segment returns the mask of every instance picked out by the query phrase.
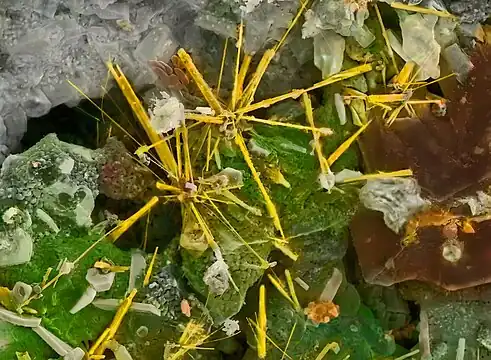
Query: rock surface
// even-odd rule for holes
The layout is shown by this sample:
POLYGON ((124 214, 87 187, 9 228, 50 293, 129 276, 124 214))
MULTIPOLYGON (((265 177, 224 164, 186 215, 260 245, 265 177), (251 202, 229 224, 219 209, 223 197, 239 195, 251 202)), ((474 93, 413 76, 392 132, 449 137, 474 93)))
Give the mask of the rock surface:
POLYGON ((10 151, 14 151, 25 130, 27 118, 43 116, 54 106, 62 104, 76 105, 82 96, 66 81, 71 80, 90 97, 99 97, 102 91, 101 86, 107 72, 104 62, 114 58, 138 86, 151 82, 153 77, 145 62, 158 56, 167 61, 179 45, 173 33, 178 33, 193 20, 194 12, 191 4, 183 1, 124 1, 68 0, 25 1, 3 0, 0 13, 0 32, 2 39, 0 48, 0 163, 10 151))
MULTIPOLYGON (((298 1, 245 1, 172 0, 168 1, 150 0, 41 0, 37 1, 1 0, 0 5, 0 129, 0 163, 17 147, 26 129, 27 120, 45 115, 53 107, 63 104, 75 107, 83 96, 69 84, 67 80, 72 82, 91 98, 99 98, 103 92, 102 85, 107 90, 113 86, 112 81, 104 83, 107 76, 106 61, 113 60, 118 63, 136 88, 154 83, 156 77, 148 65, 148 60, 157 59, 167 62, 180 45, 194 52, 192 57, 202 57, 202 61, 215 67, 221 56, 224 37, 235 37, 235 27, 242 15, 246 26, 245 38, 246 50, 251 53, 258 51, 270 42, 279 40, 298 8, 298 1), (219 35, 223 39, 214 38, 210 31, 219 35)), ((288 90, 292 81, 299 81, 293 75, 306 61, 306 49, 311 49, 311 42, 299 44, 291 40, 285 55, 274 61, 278 75, 271 73, 266 81, 274 82, 280 77, 288 90)), ((219 68, 208 71, 210 78, 216 79, 219 68)))
POLYGON ((460 16, 463 22, 471 23, 484 21, 488 18, 491 13, 491 1, 487 0, 445 0, 445 2, 451 11, 456 14, 460 16))

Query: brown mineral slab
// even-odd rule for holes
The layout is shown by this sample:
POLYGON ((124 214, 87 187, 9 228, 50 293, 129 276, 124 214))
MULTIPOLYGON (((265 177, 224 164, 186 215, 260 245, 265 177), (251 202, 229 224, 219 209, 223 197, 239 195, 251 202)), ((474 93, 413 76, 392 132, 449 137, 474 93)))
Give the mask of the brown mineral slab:
POLYGON ((407 280, 417 280, 430 282, 452 291, 491 282, 491 225, 489 221, 474 225, 475 230, 474 234, 459 233, 458 238, 462 246, 462 255, 459 261, 453 262, 446 260, 443 256, 443 248, 447 239, 441 234, 442 227, 429 227, 422 229, 418 232, 419 243, 403 247, 400 243, 400 236, 396 234, 386 227, 382 217, 378 212, 367 210, 361 210, 353 219, 351 226, 354 243, 362 269, 363 275, 367 282, 387 286, 407 280))
MULTIPOLYGON (((361 146, 365 160, 371 171, 393 171, 408 168, 412 169, 425 197, 429 199, 434 207, 452 212, 456 200, 464 196, 475 195, 477 190, 487 191, 491 178, 491 51, 478 48, 477 55, 472 58, 475 68, 469 75, 468 82, 465 86, 458 85, 448 97, 448 111, 444 117, 436 117, 428 111, 419 119, 398 120, 389 129, 379 121, 370 126, 361 140, 361 146)), ((430 226, 417 229, 418 242, 405 247, 401 245, 404 231, 397 235, 384 224, 382 213, 360 209, 352 221, 351 230, 362 271, 367 282, 386 286, 409 280, 417 280, 432 283, 450 291, 491 283, 491 221, 472 224, 476 233, 463 233, 460 229, 454 242, 449 244, 449 237, 444 235, 443 226, 430 226), (461 256, 453 262, 443 258, 444 246, 457 243, 461 256)))
POLYGON ((424 194, 440 201, 450 198, 456 194, 490 177, 491 172, 490 153, 491 129, 491 51, 490 53, 472 57, 475 68, 470 74, 468 84, 464 86, 457 86, 453 92, 448 95, 448 107, 446 116, 438 117, 427 111, 421 119, 410 119, 398 120, 389 128, 385 127, 381 121, 374 121, 360 140, 364 159, 371 170, 392 171, 408 168, 412 169, 424 194))

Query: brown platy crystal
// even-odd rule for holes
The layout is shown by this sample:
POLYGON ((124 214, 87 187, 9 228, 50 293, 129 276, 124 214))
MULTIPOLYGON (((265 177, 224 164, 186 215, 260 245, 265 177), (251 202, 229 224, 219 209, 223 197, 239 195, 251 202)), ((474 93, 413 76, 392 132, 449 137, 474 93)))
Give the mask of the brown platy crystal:
POLYGON ((489 213, 472 214, 470 206, 463 204, 461 200, 471 196, 476 197, 476 192, 488 193, 491 177, 491 49, 478 48, 472 59, 474 67, 464 85, 455 85, 447 95, 447 113, 443 116, 438 116, 428 108, 421 117, 395 121, 389 128, 381 121, 374 121, 360 140, 363 154, 370 171, 390 171, 411 168, 421 189, 421 196, 431 204, 412 216, 398 233, 387 227, 381 212, 361 208, 352 220, 351 229, 354 243, 366 282, 387 286, 407 280, 418 280, 433 283, 447 290, 456 290, 491 282, 491 222, 489 213))

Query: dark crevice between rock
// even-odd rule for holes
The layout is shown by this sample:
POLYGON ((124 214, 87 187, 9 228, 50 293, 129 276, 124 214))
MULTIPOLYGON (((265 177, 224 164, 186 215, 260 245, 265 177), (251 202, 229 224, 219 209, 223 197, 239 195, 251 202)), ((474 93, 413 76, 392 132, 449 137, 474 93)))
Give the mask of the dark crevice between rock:
POLYGON ((77 107, 71 108, 65 105, 61 105, 54 108, 46 115, 38 118, 29 119, 27 126, 27 130, 21 141, 22 151, 31 147, 39 141, 45 136, 51 133, 56 133, 59 139, 63 141, 79 145, 93 149, 97 148, 95 135, 97 131, 97 124, 96 120, 88 116, 84 111, 94 116, 97 116, 91 104, 83 102, 77 107))
MULTIPOLYGON (((147 234, 147 242, 146 251, 149 253, 153 252, 157 246, 163 251, 174 238, 180 234, 182 221, 180 205, 176 203, 171 203, 165 205, 159 206, 150 212, 148 219, 148 229, 147 226, 147 216, 144 217, 134 225, 117 240, 116 245, 121 248, 129 250, 140 244, 144 244, 145 234, 147 234)), ((99 195, 96 202, 96 208, 95 213, 105 210, 115 215, 120 219, 126 219, 143 206, 144 202, 124 200, 126 201, 117 200, 113 200, 103 195, 99 195)))

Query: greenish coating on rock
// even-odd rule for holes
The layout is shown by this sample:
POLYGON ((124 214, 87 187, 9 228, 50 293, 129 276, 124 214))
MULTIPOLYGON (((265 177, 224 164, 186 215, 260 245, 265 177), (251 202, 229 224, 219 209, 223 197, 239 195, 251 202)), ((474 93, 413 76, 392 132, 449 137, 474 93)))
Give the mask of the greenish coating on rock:
POLYGON ((66 194, 63 189, 68 186, 77 187, 69 200, 74 201, 83 195, 80 191, 87 189, 97 195, 98 164, 100 160, 99 152, 59 141, 54 133, 45 137, 37 144, 21 154, 9 156, 3 164, 0 176, 0 201, 4 207, 13 204, 20 207, 32 209, 45 204, 52 205, 49 197, 50 193, 54 195, 66 194), (59 187, 61 192, 56 192, 59 187))
POLYGON ((12 325, 6 322, 0 322, 0 348, 1 359, 10 360, 16 360, 17 358, 15 353, 20 352, 29 351, 32 360, 45 360, 50 358, 50 356, 54 356, 53 351, 44 342, 39 336, 30 329, 12 325))
POLYGON ((91 213, 94 207, 94 199, 97 194, 98 163, 96 152, 84 148, 59 141, 55 135, 51 133, 34 146, 22 154, 9 156, 2 165, 0 176, 0 211, 3 221, 0 222, 0 266, 7 266, 13 264, 21 264, 27 262, 32 255, 33 243, 46 235, 58 232, 60 228, 91 225, 91 213))
MULTIPOLYGON (((300 254, 299 260, 292 264, 293 274, 307 281, 311 280, 322 285, 322 280, 327 280, 325 271, 330 271, 333 262, 340 260, 345 254, 349 235, 348 224, 357 207, 357 187, 352 185, 341 185, 341 191, 334 190, 329 193, 321 189, 317 179, 320 171, 317 157, 313 154, 311 145, 312 135, 291 129, 261 126, 257 128, 257 134, 254 138, 260 146, 268 149, 273 154, 268 157, 272 163, 277 162, 285 177, 291 185, 290 189, 277 185, 270 185, 273 200, 279 207, 286 235, 294 237, 291 242, 292 248, 300 254), (325 273, 319 279, 320 272, 325 273)), ((352 124, 340 125, 333 102, 333 91, 326 91, 324 104, 315 111, 315 126, 320 127, 330 127, 334 134, 322 139, 324 154, 327 156, 335 151, 339 145, 351 135, 354 129, 352 124)), ((336 172, 346 168, 354 170, 358 169, 358 160, 356 148, 352 146, 332 165, 332 171, 336 172)))
MULTIPOLYGON (((56 285, 45 290, 41 299, 32 301, 29 306, 36 310, 42 318, 42 325, 61 339, 75 347, 80 345, 84 342, 95 339, 110 322, 114 316, 113 312, 100 310, 90 305, 76 314, 70 314, 69 312, 88 286, 85 276, 88 268, 92 267, 95 262, 104 256, 119 265, 128 266, 130 262, 130 254, 116 248, 113 244, 103 241, 82 260, 78 264, 72 273, 61 278, 56 285)), ((13 266, 6 268, 0 272, 0 283, 10 288, 19 280, 29 284, 39 283, 48 267, 54 267, 68 255, 77 256, 97 240, 99 236, 85 236, 62 232, 55 236, 47 237, 37 243, 31 261, 27 264, 13 266)), ((12 336, 16 338, 6 350, 13 354, 17 351, 26 351, 23 347, 24 342, 38 343, 31 335, 31 329, 18 328, 12 336)), ((127 288, 128 280, 128 274, 117 274, 113 286, 109 291, 97 294, 101 298, 122 298, 127 288)), ((28 348, 34 356, 47 352, 44 346, 33 346, 28 348)))
POLYGON ((3 220, 0 224, 0 266, 26 263, 32 255, 32 244, 46 235, 58 232, 60 228, 66 229, 76 226, 86 227, 91 225, 91 213, 94 207, 94 200, 98 193, 97 184, 100 156, 98 152, 59 141, 55 135, 51 133, 34 146, 22 154, 9 156, 2 165, 0 176, 0 211, 3 220))
POLYGON ((358 288, 365 304, 370 307, 379 321, 380 321, 383 328, 388 331, 394 329, 398 329, 406 325, 410 317, 408 305, 401 297, 397 289, 392 287, 386 287, 375 285, 365 284, 361 284, 358 288))
MULTIPOLYGON (((319 280, 319 271, 325 275, 321 278, 328 280, 326 273, 332 269, 332 263, 341 259, 346 252, 348 235, 348 223, 356 208, 357 199, 356 188, 352 186, 343 186, 343 192, 334 191, 330 194, 321 190, 317 180, 320 171, 317 157, 312 154, 311 134, 288 128, 265 126, 254 126, 251 137, 260 148, 265 149, 268 155, 251 154, 254 165, 261 174, 261 179, 277 208, 286 236, 293 236, 292 248, 299 253, 301 260, 293 264, 293 271, 297 275, 319 280), (278 168, 291 185, 290 189, 276 183, 264 176, 270 168, 278 168)), ((261 221, 252 215, 233 217, 243 211, 229 211, 225 214, 244 239, 251 243, 258 243, 253 247, 265 260, 272 246, 272 220, 268 217, 263 197, 247 166, 240 153, 229 151, 227 156, 222 156, 222 167, 230 167, 241 171, 243 175, 243 186, 237 195, 249 205, 261 208, 263 215, 261 221), (266 231, 266 236, 260 236, 261 231, 266 231)), ((236 292, 231 284, 230 288, 223 296, 209 299, 208 305, 213 316, 218 320, 222 320, 237 313, 241 308, 247 289, 254 284, 263 272, 253 254, 243 246, 232 246, 226 242, 222 248, 226 262, 230 267, 232 277, 242 294, 236 292)), ((317 127, 330 127, 335 133, 323 141, 324 153, 329 155, 345 140, 350 136, 354 128, 352 125, 340 126, 332 100, 326 95, 327 102, 315 112, 315 122, 317 127)), ((182 251, 184 272, 192 287, 205 298, 208 294, 202 278, 207 268, 211 265, 213 254, 210 249, 200 257, 193 257, 187 250, 182 251)), ((349 149, 334 164, 333 171, 338 171, 345 168, 356 169, 358 165, 356 149, 349 149)), ((225 228, 215 221, 216 225, 211 226, 220 247, 222 240, 234 238, 220 231, 220 227, 225 228)), ((281 107, 282 111, 294 116, 291 121, 304 121, 300 115, 295 103, 290 103, 293 108, 281 107)))
MULTIPOLYGON (((193 256, 189 251, 182 251, 182 265, 183 271, 193 289, 203 296, 207 301, 206 305, 215 321, 218 324, 239 312, 243 305, 247 290, 257 281, 264 271, 261 267, 259 260, 241 241, 235 234, 217 220, 209 216, 207 220, 213 232, 216 241, 220 247, 224 259, 229 268, 231 278, 228 289, 222 296, 216 296, 210 293, 203 279, 205 272, 215 260, 211 249, 208 249, 205 253, 198 257, 193 256), (233 286, 237 286, 238 290, 233 286)), ((242 210, 236 208, 230 212, 226 212, 227 219, 240 235, 244 241, 247 241, 254 250, 261 258, 266 259, 271 249, 269 237, 273 235, 272 226, 260 218, 250 215, 246 218, 242 210), (235 217, 241 217, 240 221, 235 217)))
MULTIPOLYGON (((305 316, 296 312, 287 301, 280 297, 279 293, 274 293, 268 296, 268 335, 280 348, 284 349, 295 322, 297 325, 287 352, 290 357, 297 360, 307 360, 314 359, 328 343, 337 342, 341 351, 337 354, 329 352, 328 359, 343 359, 348 355, 353 359, 372 359, 375 355, 384 356, 389 356, 395 351, 395 345, 392 337, 385 335, 383 330, 367 307, 361 306, 355 316, 341 316, 332 320, 328 323, 315 326, 309 321, 305 320, 305 316)), ((274 360, 282 358, 282 353, 269 343, 268 348, 268 359, 274 360)), ((256 345, 251 341, 251 347, 256 345)))
MULTIPOLYGON (((48 268, 53 268, 50 278, 57 274, 56 268, 64 260, 73 261, 102 236, 100 232, 90 232, 91 215, 98 192, 98 179, 101 165, 104 160, 103 151, 94 151, 59 141, 55 135, 49 135, 22 154, 10 156, 4 163, 0 175, 0 211, 2 215, 0 229, 10 241, 18 239, 11 234, 22 234, 32 242, 31 256, 14 265, 2 267, 0 271, 0 284, 11 289, 19 281, 32 285, 40 284, 48 268)), ((119 265, 126 266, 130 265, 130 254, 119 249, 110 242, 102 241, 77 263, 71 273, 60 278, 56 284, 43 291, 41 298, 32 301, 28 306, 37 311, 44 327, 62 340, 75 347, 96 338, 110 322, 114 314, 89 306, 72 316, 69 312, 89 285, 85 278, 87 271, 97 261, 104 257, 119 265)), ((47 359, 52 352, 32 330, 15 327, 6 338, 7 344, 1 351, 9 358, 14 358, 16 351, 29 351, 33 359, 47 359)), ((128 273, 116 274, 114 283, 109 291, 97 294, 103 298, 122 298, 127 290, 128 273)), ((0 247, 0 259, 5 249, 0 247)))
MULTIPOLYGON (((268 150, 270 154, 266 160, 280 167, 285 177, 291 185, 290 189, 277 185, 269 185, 274 202, 278 205, 286 235, 295 237, 290 241, 291 246, 299 255, 298 261, 290 263, 289 268, 293 277, 298 277, 311 286, 307 292, 295 284, 296 291, 302 307, 307 307, 309 302, 317 300, 324 286, 331 276, 333 268, 343 269, 341 261, 346 252, 349 235, 348 224, 357 207, 357 185, 339 185, 341 191, 333 190, 329 193, 320 189, 317 179, 320 170, 317 157, 312 152, 310 144, 313 135, 289 129, 258 126, 253 137, 260 147, 268 150)), ((269 286, 267 303, 268 335, 281 348, 285 348, 290 332, 296 322, 296 329, 289 346, 288 355, 295 359, 314 359, 328 342, 337 341, 341 347, 341 352, 336 355, 329 353, 329 359, 342 359, 349 354, 352 359, 371 359, 375 354, 387 356, 394 352, 395 346, 392 338, 385 335, 383 330, 369 309, 362 305, 356 289, 344 279, 334 301, 341 308, 341 316, 317 327, 307 320, 303 313, 297 313, 293 308, 278 292, 274 287, 269 286)), ((334 131, 333 135, 322 139, 324 153, 327 157, 354 132, 355 128, 352 124, 340 125, 333 102, 334 89, 325 90, 324 105, 315 110, 315 123, 317 127, 329 127, 334 131)), ((331 167, 334 172, 344 169, 358 170, 358 152, 354 145, 344 153, 331 167)), ((283 355, 274 347, 268 345, 268 359, 280 359, 283 355)), ((251 346, 255 347, 255 340, 251 335, 248 339, 251 346)))

